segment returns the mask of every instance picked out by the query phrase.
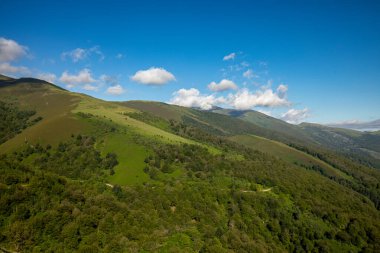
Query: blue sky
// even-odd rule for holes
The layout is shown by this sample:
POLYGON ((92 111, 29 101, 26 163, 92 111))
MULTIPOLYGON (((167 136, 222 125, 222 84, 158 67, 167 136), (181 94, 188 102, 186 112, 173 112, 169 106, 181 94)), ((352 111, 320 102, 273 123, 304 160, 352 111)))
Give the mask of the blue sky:
POLYGON ((380 1, 187 1, 48 1, 15 1, 3 0, 1 5, 0 40, 0 72, 13 76, 32 76, 48 79, 60 86, 107 100, 154 100, 207 109, 215 105, 239 109, 255 109, 294 123, 303 121, 325 123, 357 120, 366 121, 380 118, 380 14, 380 1))

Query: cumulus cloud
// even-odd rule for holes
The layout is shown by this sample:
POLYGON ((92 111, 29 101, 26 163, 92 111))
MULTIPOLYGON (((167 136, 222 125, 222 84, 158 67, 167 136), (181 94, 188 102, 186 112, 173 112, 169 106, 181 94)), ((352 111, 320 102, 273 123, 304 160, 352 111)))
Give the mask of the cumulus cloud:
POLYGON ((131 80, 142 84, 151 85, 163 85, 171 81, 175 81, 176 80, 174 75, 163 68, 160 68, 152 67, 146 70, 141 70, 137 71, 134 75, 130 77, 131 80))
POLYGON ((61 54, 61 58, 65 60, 66 58, 70 58, 73 62, 77 62, 85 59, 89 57, 94 54, 98 55, 100 61, 104 60, 105 57, 101 50, 100 50, 99 46, 95 46, 88 49, 78 48, 75 49, 70 51, 64 52, 61 54))
POLYGON ((308 117, 309 117, 309 112, 308 108, 305 108, 301 110, 293 109, 293 108, 281 115, 281 119, 289 123, 293 124, 297 124, 301 122, 308 117))
POLYGON ((103 74, 104 75, 101 75, 99 79, 100 79, 101 83, 108 85, 114 86, 119 83, 118 82, 118 81, 116 77, 103 74))
POLYGON ((284 98, 285 97, 288 90, 288 86, 283 84, 280 84, 277 89, 277 94, 278 94, 280 98, 284 98))
POLYGON ((192 88, 188 89, 181 89, 173 93, 173 98, 168 103, 187 107, 195 107, 207 110, 211 109, 214 105, 225 102, 223 98, 218 98, 213 95, 204 95, 200 93, 198 89, 192 88))
POLYGON ((37 78, 48 82, 50 83, 54 83, 56 79, 56 75, 52 73, 41 73, 37 75, 37 78))
POLYGON ((19 44, 15 41, 13 40, 0 37, 0 62, 6 62, 13 61, 27 54, 28 48, 19 44))
POLYGON ((0 73, 5 74, 30 74, 30 70, 26 67, 22 66, 14 66, 6 62, 4 63, 0 63, 0 73))
POLYGON ((125 91, 123 87, 119 84, 116 84, 118 85, 108 87, 106 91, 106 93, 113 95, 120 95, 124 93, 125 91))
POLYGON ((120 85, 117 77, 103 74, 99 78, 99 85, 101 86, 105 85, 108 86, 106 93, 113 95, 119 95, 125 92, 125 89, 120 85))
POLYGON ((219 82, 220 83, 212 82, 208 85, 208 88, 212 91, 218 92, 228 90, 236 90, 238 88, 236 84, 232 81, 230 80, 224 79, 219 82))
MULTIPOLYGON (((202 109, 209 109, 213 106, 223 104, 238 110, 247 110, 256 107, 276 107, 289 106, 291 103, 286 98, 286 90, 281 86, 276 92, 269 88, 266 88, 259 90, 253 92, 246 88, 239 89, 235 93, 231 93, 226 96, 221 96, 217 97, 214 95, 201 94, 196 88, 186 89, 181 89, 173 93, 173 96, 169 103, 189 107, 198 107, 202 109)), ((269 111, 262 112, 270 116, 269 111)))
POLYGON ((253 73, 252 69, 250 69, 246 70, 243 74, 243 78, 244 77, 248 79, 253 79, 251 78, 258 77, 253 73))
POLYGON ((236 109, 241 110, 245 110, 250 109, 257 106, 270 107, 286 106, 290 104, 285 98, 281 98, 278 93, 274 93, 272 89, 260 90, 253 93, 247 89, 243 88, 234 94, 229 94, 227 101, 229 105, 236 109))
MULTIPOLYGON (((69 74, 67 71, 63 72, 59 80, 64 83, 71 86, 71 88, 75 86, 76 85, 84 84, 88 84, 96 82, 96 81, 92 76, 91 71, 88 69, 86 68, 82 70, 76 75, 74 74, 69 74)), ((70 88, 69 86, 66 87, 70 88)))
POLYGON ((231 53, 223 57, 223 61, 226 61, 235 59, 236 55, 236 53, 232 52, 234 53, 231 53))

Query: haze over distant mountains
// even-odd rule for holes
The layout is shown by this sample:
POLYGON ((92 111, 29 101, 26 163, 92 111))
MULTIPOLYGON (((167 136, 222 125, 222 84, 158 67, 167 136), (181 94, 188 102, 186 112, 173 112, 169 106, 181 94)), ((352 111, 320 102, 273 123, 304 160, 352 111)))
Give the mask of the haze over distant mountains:
POLYGON ((357 122, 359 121, 346 122, 331 124, 327 124, 327 126, 334 127, 349 129, 351 129, 361 131, 376 131, 380 130, 380 119, 377 119, 377 120, 366 122, 357 122))

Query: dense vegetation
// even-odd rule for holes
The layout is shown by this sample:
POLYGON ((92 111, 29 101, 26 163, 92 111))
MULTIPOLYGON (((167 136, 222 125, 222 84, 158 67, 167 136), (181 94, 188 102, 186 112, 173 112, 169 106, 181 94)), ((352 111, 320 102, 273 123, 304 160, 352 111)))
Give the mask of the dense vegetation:
POLYGON ((197 128, 209 133, 220 135, 238 135, 251 134, 287 144, 294 144, 314 149, 323 149, 329 152, 339 152, 339 156, 345 156, 357 163, 380 169, 380 138, 376 133, 360 132, 351 130, 328 127, 316 124, 303 123, 299 125, 293 125, 252 110, 240 111, 228 109, 216 108, 211 112, 187 108, 180 108, 160 103, 137 101, 129 101, 124 104, 144 112, 139 115, 139 119, 144 121, 150 118, 146 113, 152 113, 157 119, 157 115, 168 120, 175 120, 197 128))
POLYGON ((32 125, 42 119, 40 116, 31 121, 28 120, 32 117, 36 112, 32 110, 19 110, 18 108, 11 104, 0 101, 0 144, 4 142, 13 137, 29 126, 32 125))
POLYGON ((312 251, 319 252, 361 250, 370 252, 379 248, 379 215, 366 199, 331 182, 315 173, 300 169, 250 149, 228 146, 232 151, 239 152, 242 156, 212 155, 204 148, 197 145, 176 145, 153 143, 144 139, 140 140, 154 149, 154 154, 146 158, 146 172, 154 179, 153 183, 132 187, 106 186, 106 176, 117 163, 115 155, 109 154, 102 157, 95 147, 96 141, 93 137, 75 136, 71 140, 55 147, 36 145, 29 145, 18 152, 1 156, 0 163, 1 174, 0 179, 1 196, 0 201, 0 243, 8 248, 19 251, 50 252, 76 251, 81 252, 136 252, 142 250, 168 252, 182 251, 221 252, 288 251, 295 252, 312 251), (159 174, 170 174, 175 168, 180 168, 185 172, 178 178, 167 179, 159 174), (298 181, 292 180, 294 174, 298 175, 298 181))
MULTIPOLYGON (((297 165, 314 170, 327 177, 353 190, 366 196, 373 201, 376 208, 380 210, 380 174, 367 167, 362 165, 366 161, 363 161, 359 164, 354 162, 351 158, 347 158, 335 152, 328 152, 322 149, 307 147, 292 143, 288 145, 311 155, 323 161, 344 173, 347 177, 338 177, 334 174, 328 172, 320 166, 304 166, 298 163, 297 165)), ((176 134, 205 143, 212 144, 221 147, 226 151, 230 147, 236 148, 237 145, 219 136, 215 135, 215 131, 209 128, 205 130, 194 127, 199 125, 192 120, 193 123, 189 125, 173 120, 167 121, 145 112, 143 113, 134 113, 129 115, 145 122, 153 124, 153 122, 160 122, 159 126, 164 126, 164 129, 168 129, 176 134)), ((191 118, 186 118, 185 122, 189 121, 191 118)), ((219 114, 216 118, 220 118, 219 114)))
POLYGON ((332 165, 334 168, 338 169, 348 175, 349 175, 349 179, 338 178, 334 176, 329 175, 321 168, 310 168, 318 171, 322 174, 337 182, 358 192, 366 196, 373 201, 374 204, 377 209, 380 209, 380 174, 376 171, 360 164, 355 163, 350 159, 330 153, 325 152, 321 151, 312 150, 308 148, 295 145, 290 145, 295 148, 296 148, 332 165))
MULTIPOLYGON (((255 150, 225 138, 231 135, 263 130, 239 119, 231 119, 227 116, 190 110, 195 117, 186 116, 174 118, 158 116, 154 114, 134 112, 117 104, 86 100, 74 115, 66 108, 67 117, 55 125, 46 125, 58 135, 56 143, 23 140, 12 152, 1 152, 0 163, 0 250, 23 252, 378 252, 380 248, 380 214, 377 209, 379 196, 379 172, 335 153, 295 144, 293 147, 328 164, 330 171, 323 166, 306 166, 302 163, 289 162, 255 150), (59 138, 59 132, 67 129, 66 121, 77 123, 81 128, 74 134, 59 138), (140 128, 155 134, 145 134, 140 128), (132 175, 137 179, 129 180, 132 175)), ((28 117, 11 117, 14 126, 28 125, 34 118, 31 113, 28 117)), ((16 115, 21 111, 12 105, 5 104, 5 114, 16 115)), ((61 93, 52 92, 53 100, 64 99, 61 93)), ((38 84, 33 87, 33 98, 38 97, 38 84)), ((0 132, 5 135, 9 130, 2 128, 0 132)), ((72 96, 73 101, 85 101, 72 96)), ((45 120, 34 127, 45 124, 45 120)))

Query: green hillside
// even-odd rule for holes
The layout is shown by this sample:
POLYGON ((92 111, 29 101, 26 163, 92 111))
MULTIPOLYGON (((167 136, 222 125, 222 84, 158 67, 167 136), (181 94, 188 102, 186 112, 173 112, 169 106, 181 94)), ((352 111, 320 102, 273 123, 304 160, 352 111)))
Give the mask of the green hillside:
POLYGON ((247 146, 255 150, 269 154, 284 160, 288 162, 310 168, 314 167, 319 168, 325 171, 325 173, 332 177, 336 177, 348 180, 351 180, 351 177, 339 170, 333 167, 329 164, 321 160, 306 153, 288 146, 282 143, 256 136, 250 135, 251 136, 243 135, 238 136, 234 136, 229 139, 236 142, 247 146))
POLYGON ((304 132, 305 132, 310 136, 318 143, 323 147, 338 151, 353 157, 354 159, 362 161, 378 168, 380 168, 380 136, 370 132, 361 132, 353 130, 337 128, 328 127, 316 124, 302 123, 300 126, 304 132))
POLYGON ((304 123, 297 125, 290 124, 278 119, 271 117, 259 112, 251 110, 240 111, 228 109, 217 108, 212 110, 213 112, 237 118, 251 123, 256 126, 270 131, 273 134, 262 134, 250 133, 289 144, 294 144, 316 148, 327 149, 334 152, 338 152, 344 155, 351 157, 356 161, 368 165, 380 168, 380 159, 379 148, 380 138, 375 133, 367 132, 361 132, 347 129, 335 128, 324 126, 318 124, 304 123))
MULTIPOLYGON (((340 151, 308 143, 310 138, 314 142, 317 138, 305 130, 300 138, 288 143, 301 127, 277 121, 271 126, 272 119, 257 114, 258 125, 236 116, 146 101, 110 102, 70 92, 38 79, 13 79, 1 78, 0 86, 0 172, 0 251, 9 252, 376 252, 380 250, 380 171, 341 155, 340 151), (286 127, 292 129, 285 133, 281 131, 286 127)), ((366 148, 375 152, 378 143, 369 139, 362 140, 366 148)), ((354 138, 363 138, 363 134, 339 133, 354 138)))
POLYGON ((313 140, 307 135, 301 131, 299 127, 295 125, 289 124, 283 121, 269 116, 259 112, 251 110, 241 111, 225 109, 218 109, 212 111, 218 113, 227 115, 238 118, 256 125, 269 130, 278 132, 291 138, 296 140, 300 140, 304 143, 313 143, 313 140))

